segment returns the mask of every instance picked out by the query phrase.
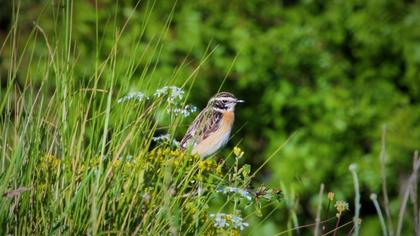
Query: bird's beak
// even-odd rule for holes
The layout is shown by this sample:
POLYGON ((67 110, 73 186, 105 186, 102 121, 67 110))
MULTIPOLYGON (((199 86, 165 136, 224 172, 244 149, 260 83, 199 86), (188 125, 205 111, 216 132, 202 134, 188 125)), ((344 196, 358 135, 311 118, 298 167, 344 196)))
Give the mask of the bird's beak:
POLYGON ((236 103, 244 103, 246 101, 242 100, 238 100, 240 99, 236 100, 236 103))

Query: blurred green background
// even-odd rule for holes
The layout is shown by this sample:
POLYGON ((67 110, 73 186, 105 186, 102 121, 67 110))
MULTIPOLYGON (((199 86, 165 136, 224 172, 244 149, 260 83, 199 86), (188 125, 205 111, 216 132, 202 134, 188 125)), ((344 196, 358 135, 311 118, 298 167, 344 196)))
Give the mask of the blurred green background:
MULTIPOLYGON (((311 223, 315 220, 316 199, 320 184, 325 182, 327 191, 335 192, 337 197, 352 202, 354 193, 352 178, 348 168, 350 163, 357 163, 362 193, 362 217, 366 223, 362 230, 367 236, 380 234, 375 211, 369 197, 370 192, 381 193, 381 185, 379 159, 382 129, 386 126, 387 173, 391 202, 391 212, 396 218, 399 204, 400 186, 411 170, 412 154, 420 145, 420 4, 416 1, 372 0, 341 0, 223 1, 200 0, 196 1, 128 1, 74 1, 72 37, 78 62, 74 67, 74 78, 81 87, 87 85, 95 69, 91 62, 95 57, 106 58, 113 45, 115 33, 110 25, 117 23, 116 27, 124 31, 118 46, 118 53, 123 57, 137 51, 139 56, 134 58, 134 78, 146 73, 147 82, 132 80, 130 88, 116 86, 117 94, 157 87, 170 81, 179 86, 199 67, 188 100, 202 109, 209 98, 219 90, 232 92, 239 98, 246 100, 245 104, 238 107, 233 139, 225 150, 226 154, 237 143, 246 152, 246 163, 251 163, 254 170, 291 136, 290 142, 268 162, 255 181, 274 187, 283 186, 294 193, 299 201, 298 215, 301 223, 311 223), (128 24, 124 26, 133 9, 136 9, 128 24), (96 45, 96 37, 100 38, 100 45, 96 45), (99 27, 96 33, 97 19, 99 27)), ((31 34, 35 21, 52 38, 58 26, 51 19, 55 17, 45 6, 49 4, 58 9, 62 8, 62 1, 20 1, 21 40, 18 49, 25 46, 25 35, 31 34)), ((10 31, 12 1, 3 1, 0 10, 0 37, 2 42, 10 31)), ((287 212, 279 211, 264 222, 264 233, 276 232, 276 225, 284 225, 287 212)), ((8 71, 8 52, 6 47, 0 58, 0 71, 3 90, 8 71)), ((47 57, 48 49, 40 39, 28 47, 36 47, 35 54, 40 57, 47 57)), ((131 64, 123 59, 117 62, 117 71, 126 71, 131 64)), ((22 63, 30 65, 36 82, 37 63, 29 63, 30 58, 24 58, 22 63)), ((177 139, 181 138, 193 116, 178 131, 177 139)), ((23 81, 24 71, 18 73, 23 81)), ((54 81, 48 86, 54 87, 54 81)))

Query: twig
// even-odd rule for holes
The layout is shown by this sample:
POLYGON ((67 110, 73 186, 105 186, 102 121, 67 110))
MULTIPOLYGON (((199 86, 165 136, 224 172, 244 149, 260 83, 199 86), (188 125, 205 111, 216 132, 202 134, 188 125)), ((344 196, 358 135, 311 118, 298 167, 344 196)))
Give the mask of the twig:
POLYGON ((315 227, 314 236, 318 236, 319 234, 320 217, 321 212, 322 208, 322 198, 324 190, 324 184, 322 183, 320 187, 319 198, 317 211, 315 227))
MULTIPOLYGON (((411 189, 416 177, 416 175, 420 167, 420 161, 416 161, 413 165, 413 172, 408 180, 406 188, 404 192, 403 199, 400 206, 398 221, 397 230, 397 236, 400 236, 401 234, 402 227, 404 214, 406 209, 407 204, 409 195, 410 193, 410 189, 411 189)), ((417 159, 418 154, 417 150, 414 155, 414 159, 417 159)))

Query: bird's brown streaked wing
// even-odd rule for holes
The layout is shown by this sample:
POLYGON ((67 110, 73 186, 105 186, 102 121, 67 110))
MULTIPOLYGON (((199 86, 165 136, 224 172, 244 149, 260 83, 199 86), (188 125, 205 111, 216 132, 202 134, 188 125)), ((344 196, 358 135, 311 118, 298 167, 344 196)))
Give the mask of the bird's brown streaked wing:
POLYGON ((194 120, 188 128, 186 133, 185 134, 180 143, 180 149, 183 150, 185 149, 189 140, 194 137, 197 127, 202 126, 204 119, 204 118, 206 115, 206 109, 203 109, 194 120))
POLYGON ((183 151, 187 147, 187 143, 193 138, 194 138, 196 142, 200 142, 208 137, 209 135, 217 130, 221 122, 219 122, 222 117, 222 113, 213 111, 209 112, 208 113, 208 109, 203 109, 190 126, 187 131, 180 143, 180 147, 183 151))
POLYGON ((221 121, 223 114, 220 112, 212 112, 205 123, 204 127, 201 129, 199 129, 199 135, 200 139, 198 141, 200 142, 205 139, 214 132, 217 131, 221 123, 220 121, 221 121))

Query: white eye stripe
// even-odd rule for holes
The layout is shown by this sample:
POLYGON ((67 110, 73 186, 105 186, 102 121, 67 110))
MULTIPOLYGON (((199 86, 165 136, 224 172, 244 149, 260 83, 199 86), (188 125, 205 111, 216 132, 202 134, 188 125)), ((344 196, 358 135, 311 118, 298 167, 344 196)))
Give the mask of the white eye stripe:
POLYGON ((214 107, 212 109, 215 111, 220 112, 224 112, 228 109, 222 109, 214 107))
POLYGON ((231 102, 235 102, 237 99, 230 97, 215 97, 217 98, 213 98, 209 101, 222 101, 231 102))

